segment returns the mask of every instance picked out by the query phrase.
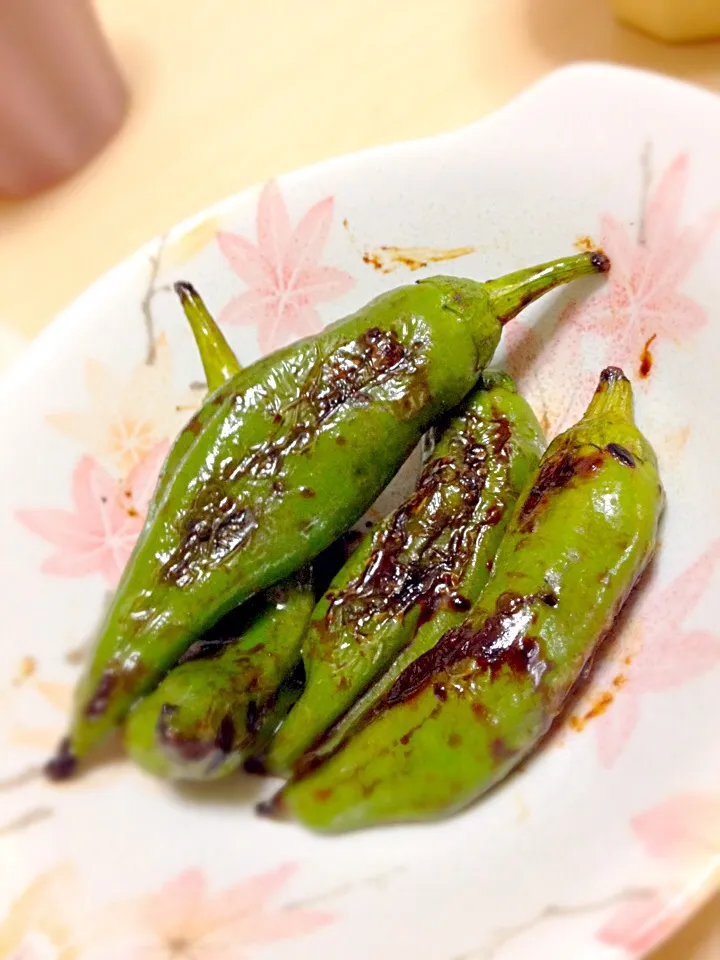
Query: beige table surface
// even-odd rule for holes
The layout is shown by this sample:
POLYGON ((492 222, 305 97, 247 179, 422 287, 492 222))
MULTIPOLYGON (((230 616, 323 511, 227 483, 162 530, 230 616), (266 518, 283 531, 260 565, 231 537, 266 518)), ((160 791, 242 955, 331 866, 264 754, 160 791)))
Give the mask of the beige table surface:
MULTIPOLYGON (((668 48, 616 26, 602 0, 253 0, 98 0, 99 10, 133 90, 133 109, 120 136, 97 161, 71 182, 42 197, 23 203, 0 203, 0 366, 92 280, 143 242, 180 219, 227 194, 297 166, 364 147, 449 130, 485 115, 550 69, 577 59, 611 60, 666 72, 720 90, 720 43, 668 48)), ((720 897, 653 960, 720 960, 720 897)))

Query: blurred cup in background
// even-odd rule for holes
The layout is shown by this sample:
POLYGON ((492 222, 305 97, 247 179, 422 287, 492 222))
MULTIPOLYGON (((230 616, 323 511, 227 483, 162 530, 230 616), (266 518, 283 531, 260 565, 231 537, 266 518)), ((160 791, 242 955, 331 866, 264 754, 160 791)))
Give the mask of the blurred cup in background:
POLYGON ((85 0, 0 0, 0 196, 26 198, 70 176, 101 150, 122 124, 128 101, 127 89, 89 2, 85 0))

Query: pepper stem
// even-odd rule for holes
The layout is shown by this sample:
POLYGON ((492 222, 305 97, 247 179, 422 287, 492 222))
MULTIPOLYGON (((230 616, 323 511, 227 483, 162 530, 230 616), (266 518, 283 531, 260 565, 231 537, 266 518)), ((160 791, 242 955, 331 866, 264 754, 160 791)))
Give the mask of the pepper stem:
POLYGON ((554 288, 586 275, 608 272, 611 264, 608 257, 600 251, 594 251, 560 259, 512 273, 485 283, 485 288, 490 298, 491 306, 502 326, 512 319, 528 305, 554 288))
POLYGON ((602 371, 598 385, 591 401, 584 415, 583 420, 605 417, 633 422, 633 395, 631 383, 619 367, 608 367, 602 371))
POLYGON ((189 282, 176 282, 173 287, 179 297, 185 314, 189 323, 199 351, 207 382, 209 392, 213 392, 240 371, 241 367, 229 344, 198 293, 189 282))

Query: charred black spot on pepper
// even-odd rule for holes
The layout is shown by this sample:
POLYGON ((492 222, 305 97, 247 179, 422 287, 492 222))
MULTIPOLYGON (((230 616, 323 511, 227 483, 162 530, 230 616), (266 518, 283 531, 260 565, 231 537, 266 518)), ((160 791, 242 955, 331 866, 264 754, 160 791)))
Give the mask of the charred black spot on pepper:
POLYGON ((262 720, 257 702, 254 700, 249 700, 246 711, 246 724, 248 732, 252 735, 256 735, 260 729, 262 720))
POLYGON ((536 516, 554 492, 568 486, 576 479, 592 475, 603 465, 603 453, 599 451, 579 456, 572 448, 561 448, 543 462, 532 488, 522 504, 519 515, 520 530, 525 533, 533 531, 536 516))
POLYGON ((474 660, 477 668, 488 672, 493 678, 504 669, 522 677, 529 677, 534 687, 538 686, 549 665, 543 656, 539 638, 528 636, 526 632, 532 623, 533 606, 544 599, 542 595, 524 595, 505 592, 497 598, 494 612, 486 617, 478 628, 468 621, 446 632, 437 644, 408 665, 369 714, 373 718, 386 710, 413 698, 440 675, 447 673, 454 664, 467 660, 474 660))
POLYGON ((482 703, 478 702, 472 702, 471 709, 473 714, 475 718, 478 722, 483 722, 487 719, 488 715, 487 709, 482 703))
POLYGON ((87 703, 84 709, 84 714, 87 719, 92 720, 98 719, 104 715, 108 708, 112 699, 124 690, 137 689, 137 685, 147 670, 139 659, 125 664, 111 663, 102 673, 96 685, 92 696, 87 703))
POLYGON ((631 452, 619 444, 615 443, 610 443, 605 448, 615 459, 624 465, 632 468, 636 468, 636 462, 634 457, 631 452))
POLYGON ((311 488, 305 487, 301 487, 299 491, 302 498, 307 499, 312 499, 316 497, 316 492, 311 488))
POLYGON ((551 607, 556 607, 558 604, 558 597, 553 593, 547 593, 542 598, 542 602, 551 607))
POLYGON ((60 781, 68 779, 74 774, 77 766, 77 759, 72 751, 69 738, 64 738, 60 743, 55 755, 44 765, 44 773, 47 778, 53 781, 60 781))
POLYGON ((225 754, 229 754, 233 746, 235 734, 235 726, 232 717, 226 714, 221 720, 215 740, 215 746, 225 754))
POLYGON ((590 259, 593 266, 601 273, 608 272, 611 267, 611 262, 609 257, 601 250, 597 250, 592 253, 590 259))
POLYGON ((504 514, 504 509, 502 505, 497 503, 491 505, 486 512, 484 520, 485 524, 492 526, 497 525, 501 520, 504 514))
POLYGON ((176 705, 165 703, 160 710, 156 727, 156 737, 167 753, 177 756, 180 761, 187 762, 196 762, 208 759, 216 752, 215 743, 193 738, 187 738, 172 728, 172 719, 179 709, 176 705))
POLYGON ((600 382, 603 383, 612 384, 622 380, 626 380, 625 374, 621 368, 613 366, 609 366, 602 371, 600 377, 600 382))
MULTIPOLYGON (((362 641, 362 629, 372 619, 376 623, 400 616, 417 604, 421 609, 419 627, 431 619, 438 608, 445 604, 456 610, 465 610, 466 606, 457 589, 463 577, 480 533, 475 515, 484 493, 488 469, 488 449, 485 443, 478 442, 474 434, 477 425, 470 416, 466 431, 459 432, 456 443, 456 455, 432 458, 423 470, 414 493, 375 534, 366 565, 362 571, 331 598, 327 616, 328 626, 346 621, 360 624, 358 636, 362 641), (437 497, 440 490, 453 491, 453 508, 437 497), (439 506, 428 514, 427 506, 435 497, 439 506)), ((503 512, 490 510, 491 522, 499 522, 503 512)))
POLYGON ((459 594, 454 594, 449 599, 448 604, 454 611, 461 612, 465 612, 471 609, 472 603, 470 599, 459 594))
POLYGON ((335 443, 339 446, 344 446, 347 444, 347 440, 345 436, 343 435, 337 435, 335 439, 335 443))
POLYGON ((262 757, 258 756, 252 756, 245 759, 243 763, 243 771, 249 775, 260 776, 265 776, 268 771, 265 763, 262 757))
POLYGON ((234 501, 226 495, 223 485, 212 481, 202 485, 197 493, 179 543, 172 552, 161 571, 161 580, 182 587, 192 583, 197 574, 197 569, 217 566, 226 559, 228 555, 244 546, 258 526, 258 520, 254 511, 234 501))
POLYGON ((433 691, 435 696, 439 701, 444 702, 446 701, 448 696, 446 687, 440 683, 434 684, 433 691))

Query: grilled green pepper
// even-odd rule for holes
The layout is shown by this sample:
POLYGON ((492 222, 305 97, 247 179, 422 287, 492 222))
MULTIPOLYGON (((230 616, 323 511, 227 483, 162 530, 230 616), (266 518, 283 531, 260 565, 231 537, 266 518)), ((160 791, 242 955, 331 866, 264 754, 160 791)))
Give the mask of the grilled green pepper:
MULTIPOLYGON (((208 659, 207 650, 213 646, 200 641, 201 658, 189 660, 174 668, 157 688, 131 710, 125 729, 125 746, 131 757, 149 772, 172 779, 193 780, 219 779, 237 769, 248 756, 258 752, 281 718, 278 706, 278 692, 299 659, 300 644, 315 602, 311 575, 298 575, 264 592, 258 610, 241 626, 238 638, 231 638, 215 648, 217 655, 208 659)), ((285 697, 279 705, 286 710, 291 705, 285 697)))
MULTIPOLYGON (((542 431, 529 405, 518 395, 508 375, 490 372, 442 428, 433 456, 426 464, 415 491, 372 532, 340 572, 316 608, 302 646, 307 686, 272 743, 266 760, 269 771, 287 773, 297 761, 350 708, 401 651, 413 658, 432 646, 445 631, 462 620, 484 586, 512 507, 544 449, 542 431)), ((366 706, 365 697, 331 733, 325 748, 353 722, 358 710, 366 706)))
POLYGON ((498 344, 503 324, 544 292, 575 278, 609 269, 609 260, 601 253, 586 253, 484 283, 441 276, 387 292, 350 317, 243 370, 208 398, 192 429, 198 431, 172 475, 162 484, 102 627, 91 661, 76 692, 70 735, 52 772, 68 775, 74 765, 122 721, 135 699, 152 689, 195 638, 236 605, 302 567, 348 528, 376 498, 433 420, 459 403, 474 385, 498 344))
MULTIPOLYGON (((311 572, 305 571, 268 590, 251 611, 244 606, 234 619, 239 620, 238 637, 228 636, 226 623, 220 636, 203 636, 196 646, 200 649, 172 671, 151 694, 133 707, 125 729, 125 747, 132 758, 151 773, 173 779, 194 780, 217 779, 234 771, 246 758, 250 751, 258 751, 300 694, 300 688, 285 683, 299 656, 299 645, 314 604, 311 572)), ((185 282, 175 286, 196 341, 210 392, 216 390, 241 369, 237 359, 195 289, 185 282)), ((182 458, 177 442, 166 464, 165 476, 169 476, 182 458)))
POLYGON ((290 782, 269 806, 269 812, 287 811, 307 825, 322 831, 337 831, 396 821, 428 819, 460 810, 508 774, 545 734, 653 554, 664 499, 654 452, 633 423, 631 386, 619 369, 607 368, 583 420, 552 442, 537 471, 518 502, 500 548, 491 579, 464 623, 446 633, 434 647, 410 664, 370 712, 363 726, 314 772, 290 782))
MULTIPOLYGON (((174 286, 193 334, 206 377, 208 392, 217 394, 218 390, 224 395, 229 395, 234 388, 230 382, 241 370, 240 364, 217 324, 193 286, 186 282, 178 282, 174 286)), ((205 403, 183 429, 175 441, 163 465, 154 494, 148 510, 149 522, 154 516, 163 494, 193 443, 212 413, 214 408, 205 403)))

